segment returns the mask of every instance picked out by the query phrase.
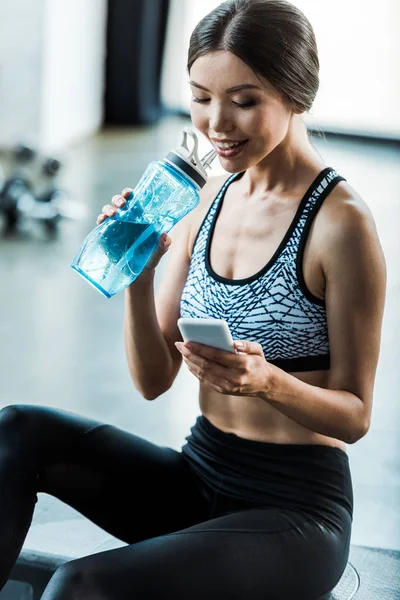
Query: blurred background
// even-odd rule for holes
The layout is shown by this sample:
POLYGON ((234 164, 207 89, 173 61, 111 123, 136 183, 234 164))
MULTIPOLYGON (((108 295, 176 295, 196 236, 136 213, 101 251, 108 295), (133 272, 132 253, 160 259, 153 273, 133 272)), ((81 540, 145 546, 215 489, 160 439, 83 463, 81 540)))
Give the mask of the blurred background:
MULTIPOLYGON (((123 293, 107 300, 70 269, 71 262, 84 237, 89 233, 102 206, 125 187, 134 187, 150 161, 161 158, 180 143, 182 128, 190 123, 188 78, 185 68, 189 35, 198 20, 220 3, 212 0, 16 0, 0 0, 0 207, 1 341, 0 361, 1 405, 26 403, 59 407, 118 426, 161 444, 179 448, 198 414, 197 380, 183 367, 171 389, 154 402, 146 402, 135 389, 128 373, 123 343, 123 293)), ((399 234, 400 218, 400 3, 396 0, 380 0, 379 5, 358 0, 338 0, 334 3, 318 0, 292 0, 310 19, 317 37, 321 67, 321 85, 315 105, 306 119, 315 145, 326 163, 336 168, 369 204, 375 218, 388 267, 387 299, 371 429, 366 437, 348 448, 352 469, 355 503, 353 543, 400 550, 400 310, 399 234)), ((157 270, 156 289, 165 271, 165 258, 157 270)), ((216 160, 211 174, 224 172, 216 160)), ((200 148, 207 152, 209 144, 201 139, 200 148)))

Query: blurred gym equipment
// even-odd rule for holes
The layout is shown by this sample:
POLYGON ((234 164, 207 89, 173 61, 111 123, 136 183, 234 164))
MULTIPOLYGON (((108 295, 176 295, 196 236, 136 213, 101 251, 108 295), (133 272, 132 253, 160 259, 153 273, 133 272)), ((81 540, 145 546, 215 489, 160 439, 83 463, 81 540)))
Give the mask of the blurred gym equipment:
POLYGON ((31 222, 40 222, 46 236, 51 239, 57 236, 60 222, 63 218, 80 219, 86 215, 85 207, 81 203, 71 200, 66 191, 59 186, 58 177, 62 164, 56 157, 44 157, 36 150, 24 144, 20 144, 12 148, 0 150, 1 167, 0 172, 0 215, 4 220, 3 237, 11 237, 27 231, 31 222))

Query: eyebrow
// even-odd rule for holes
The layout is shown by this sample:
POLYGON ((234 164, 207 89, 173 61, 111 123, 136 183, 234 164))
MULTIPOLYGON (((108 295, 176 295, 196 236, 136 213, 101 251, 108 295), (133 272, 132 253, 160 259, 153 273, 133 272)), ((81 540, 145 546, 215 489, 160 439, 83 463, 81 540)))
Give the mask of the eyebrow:
MULTIPOLYGON (((235 86, 226 90, 226 93, 231 93, 245 89, 254 89, 261 90, 261 88, 260 87, 253 84, 240 84, 242 85, 235 86)), ((210 92, 207 88, 193 81, 188 82, 194 87, 201 89, 205 91, 210 92)))

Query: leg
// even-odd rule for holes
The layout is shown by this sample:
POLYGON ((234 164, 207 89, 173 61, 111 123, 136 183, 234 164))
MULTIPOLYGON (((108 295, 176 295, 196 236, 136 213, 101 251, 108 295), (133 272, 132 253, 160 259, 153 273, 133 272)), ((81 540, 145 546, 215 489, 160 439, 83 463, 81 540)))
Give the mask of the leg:
POLYGON ((309 517, 292 511, 272 508, 257 508, 230 514, 157 538, 73 561, 64 565, 57 570, 42 596, 42 600, 118 600, 125 598, 140 600, 188 600, 245 600, 315 600, 335 586, 346 567, 349 547, 350 516, 344 510, 342 527, 328 529, 309 517))
POLYGON ((202 520, 204 502, 197 489, 187 466, 179 452, 166 448, 161 448, 123 430, 67 412, 47 407, 18 405, 7 407, 0 412, 0 588, 5 583, 18 556, 31 523, 38 492, 51 494, 70 505, 111 534, 128 543, 135 542, 185 527, 202 520))

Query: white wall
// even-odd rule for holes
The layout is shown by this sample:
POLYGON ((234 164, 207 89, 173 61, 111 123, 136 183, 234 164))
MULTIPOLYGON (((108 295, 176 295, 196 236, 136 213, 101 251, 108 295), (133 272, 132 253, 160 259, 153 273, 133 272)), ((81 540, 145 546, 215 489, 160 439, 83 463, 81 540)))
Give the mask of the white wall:
POLYGON ((22 142, 30 144, 45 152, 59 151, 69 143, 96 131, 102 120, 102 114, 106 36, 107 0, 0 0, 0 147, 22 142))
POLYGON ((317 39, 321 66, 320 75, 321 85, 313 108, 307 122, 338 131, 347 130, 400 138, 400 34, 400 0, 380 0, 376 2, 367 2, 363 0, 336 0, 332 2, 313 0, 296 0, 295 4, 306 14, 313 26, 317 39), (331 10, 327 9, 327 4, 331 4, 331 10))
MULTIPOLYGON (((314 28, 318 44, 321 67, 320 74, 320 88, 312 112, 305 120, 312 125, 339 132, 344 131, 400 138, 400 34, 400 0, 380 0, 376 3, 359 0, 291 0, 294 4, 304 12, 314 28)), ((188 111, 190 95, 185 67, 190 34, 198 20, 219 4, 219 0, 173 0, 169 28, 162 88, 164 100, 168 106, 179 106, 188 111)))
POLYGON ((104 75, 105 46, 107 7, 106 0, 46 0, 45 37, 43 60, 42 121, 42 145, 47 150, 57 150, 74 140, 89 134, 96 130, 102 122, 104 75))
POLYGON ((197 22, 220 3, 218 0, 170 0, 170 8, 167 26, 167 32, 163 63, 161 89, 163 102, 167 108, 181 108, 188 111, 191 96, 186 69, 187 58, 190 35, 197 22))
POLYGON ((0 146, 17 143, 22 140, 35 145, 40 138, 41 118, 41 94, 43 41, 44 37, 43 25, 44 17, 44 0, 0 0, 0 146))

